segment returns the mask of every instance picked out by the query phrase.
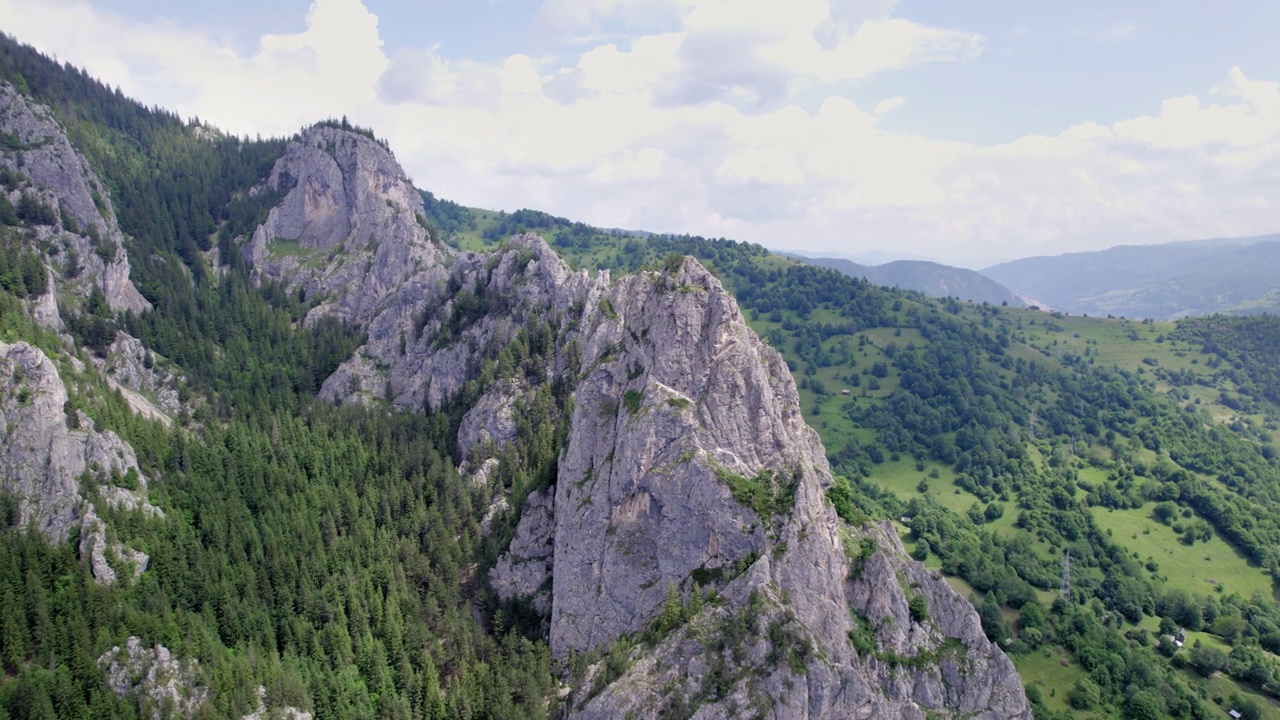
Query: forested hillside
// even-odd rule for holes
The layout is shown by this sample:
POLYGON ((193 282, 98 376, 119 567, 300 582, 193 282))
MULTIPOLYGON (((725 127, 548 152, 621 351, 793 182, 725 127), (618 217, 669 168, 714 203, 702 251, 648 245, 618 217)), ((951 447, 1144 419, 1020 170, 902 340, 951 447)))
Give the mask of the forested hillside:
MULTIPOLYGON (((258 223, 274 198, 246 196, 280 153, 282 142, 233 139, 160 110, 143 108, 85 75, 7 39, 0 43, 0 76, 55 110, 77 146, 107 182, 133 259, 134 279, 155 310, 116 317, 98 307, 69 308, 68 325, 90 352, 103 347, 116 327, 127 328, 161 359, 183 371, 187 429, 142 420, 90 370, 75 378, 71 404, 131 442, 153 483, 151 496, 167 513, 161 520, 124 510, 106 517, 114 534, 151 554, 150 568, 134 586, 95 585, 73 544, 54 547, 13 521, 15 507, 7 503, 0 539, 0 645, 5 677, 0 683, 0 715, 14 718, 145 717, 164 709, 148 698, 119 698, 106 683, 98 658, 131 635, 201 663, 200 680, 217 701, 204 710, 218 717, 242 717, 259 705, 255 687, 265 685, 268 708, 295 707, 325 718, 543 717, 554 686, 546 644, 531 640, 489 600, 476 564, 494 561, 510 528, 482 535, 479 523, 489 496, 459 479, 452 458, 459 412, 424 417, 353 408, 338 410, 313 399, 319 384, 361 339, 358 331, 330 321, 305 329, 297 323, 309 305, 275 286, 255 287, 230 240, 258 223)), ((33 230, 48 218, 4 214, 0 342, 31 341, 55 354, 62 342, 27 319, 20 299, 42 292, 43 272, 31 271, 33 230)), ((550 458, 516 454, 501 468, 499 482, 527 488, 550 458)))
MULTIPOLYGON (((100 659, 131 636, 197 662, 209 716, 240 718, 257 709, 262 685, 267 709, 295 708, 321 718, 537 718, 555 714, 558 682, 541 617, 525 605, 497 603, 486 578, 515 533, 515 514, 489 514, 495 488, 519 502, 553 478, 572 401, 566 384, 539 386, 491 477, 479 485, 459 476, 456 437, 476 385, 436 412, 403 412, 378 404, 335 407, 314 398, 324 381, 366 338, 367 329, 329 319, 301 322, 320 301, 271 282, 255 284, 236 241, 262 223, 279 194, 247 191, 263 182, 286 142, 243 140, 141 105, 6 38, 0 42, 0 77, 52 111, 109 189, 147 312, 114 313, 95 297, 64 309, 69 342, 30 319, 30 304, 47 290, 37 236, 66 226, 53 207, 0 202, 0 342, 27 341, 55 357, 71 391, 67 406, 131 443, 163 518, 124 508, 102 513, 114 538, 151 556, 137 583, 97 584, 73 543, 51 545, 33 529, 16 525, 16 499, 5 497, 0 524, 0 717, 147 717, 173 709, 147 696, 119 696, 104 677, 100 659), (96 366, 119 329, 143 341, 150 362, 179 371, 182 411, 170 426, 138 415, 96 366)), ((753 328, 783 354, 798 384, 805 419, 821 434, 837 477, 827 499, 850 525, 891 520, 909 551, 975 603, 986 635, 1014 656, 1037 717, 1220 718, 1232 707, 1247 717, 1280 718, 1280 610, 1274 584, 1280 553, 1280 387, 1275 354, 1280 328, 1274 317, 1197 319, 1171 323, 1108 320, 927 298, 781 258, 756 245, 692 237, 629 237, 527 210, 509 214, 467 209, 424 191, 424 225, 463 249, 494 248, 515 232, 536 231, 577 267, 623 273, 670 266, 673 254, 695 255, 732 290, 753 328), (1060 589, 1070 554, 1070 594, 1060 589)), ((553 364, 545 331, 523 333, 485 367, 532 375, 553 364)), ((926 660, 885 654, 862 624, 849 638, 859 653, 895 667, 926 660)), ((82 491, 93 499, 137 479, 85 474, 82 491)), ((472 296, 450 315, 459 327, 475 322, 485 298, 472 296)), ((566 669, 579 680, 598 656, 574 654, 566 669)), ((601 679, 623 670, 614 654, 599 669, 601 679)), ((8 193, 28 189, 17 176, 1 178, 8 193)))

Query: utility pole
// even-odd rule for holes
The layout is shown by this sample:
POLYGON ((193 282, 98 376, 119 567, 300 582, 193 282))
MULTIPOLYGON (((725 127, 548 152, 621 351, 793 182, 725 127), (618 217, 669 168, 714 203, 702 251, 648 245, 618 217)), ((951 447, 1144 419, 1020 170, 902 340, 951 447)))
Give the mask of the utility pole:
POLYGON ((1061 586, 1061 595, 1066 600, 1070 600, 1070 552, 1068 548, 1064 553, 1063 560, 1063 572, 1061 586))

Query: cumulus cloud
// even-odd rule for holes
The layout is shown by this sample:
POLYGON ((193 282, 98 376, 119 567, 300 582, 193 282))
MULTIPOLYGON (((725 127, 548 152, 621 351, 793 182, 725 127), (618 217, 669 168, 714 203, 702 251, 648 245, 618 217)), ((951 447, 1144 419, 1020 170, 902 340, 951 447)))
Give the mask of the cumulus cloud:
POLYGON ((722 101, 753 108, 782 99, 788 94, 791 76, 785 69, 762 58, 755 47, 741 36, 727 33, 704 33, 685 39, 677 52, 681 67, 667 76, 654 89, 654 101, 661 106, 674 107, 722 101))
POLYGON ((159 104, 243 134, 286 134, 325 116, 346 115, 385 136, 417 183, 444 197, 495 208, 535 207, 603 226, 733 237, 785 249, 865 250, 886 248, 974 266, 1020 256, 1135 242, 1275 231, 1274 190, 1280 183, 1280 85, 1231 67, 1219 86, 1165 101, 1147 114, 1108 124, 1090 123, 990 146, 893 131, 885 119, 906 101, 896 94, 864 107, 842 95, 838 84, 921 63, 964 61, 982 52, 983 38, 967 31, 929 27, 893 16, 894 3, 845 0, 546 0, 539 22, 578 43, 602 29, 631 28, 625 35, 569 46, 539 57, 516 53, 487 64, 444 54, 439 47, 401 48, 388 58, 378 32, 378 19, 357 0, 314 0, 299 33, 262 36, 250 52, 237 52, 198 29, 127 20, 80 0, 0 0, 0 24, 18 37, 94 73, 148 104, 159 104))
POLYGON ((0 23, 15 37, 88 69, 91 73, 148 103, 158 103, 186 115, 210 118, 234 132, 274 134, 296 131, 299 119, 338 116, 368 105, 374 100, 376 83, 388 62, 382 51, 377 18, 356 0, 314 0, 305 16, 306 29, 299 33, 262 35, 253 55, 240 55, 198 30, 178 27, 166 22, 135 22, 96 8, 83 0, 0 0, 0 23))
POLYGON ((543 85, 543 90, 547 97, 556 102, 565 105, 571 105, 579 100, 589 96, 591 92, 585 85, 585 72, 580 66, 561 70, 549 77, 543 85))

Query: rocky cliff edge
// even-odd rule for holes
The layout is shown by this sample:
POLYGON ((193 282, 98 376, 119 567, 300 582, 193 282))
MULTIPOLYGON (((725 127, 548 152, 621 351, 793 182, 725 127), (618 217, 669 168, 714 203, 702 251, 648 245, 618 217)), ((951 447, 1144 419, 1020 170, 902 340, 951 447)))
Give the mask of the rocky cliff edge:
POLYGON ((0 489, 18 499, 17 524, 37 528, 53 542, 65 542, 75 530, 79 535, 80 553, 90 564, 94 578, 102 584, 116 583, 118 572, 127 567, 133 580, 147 567, 147 555, 109 540, 107 530, 86 492, 92 488, 96 502, 157 516, 163 513, 147 501, 147 477, 140 471, 133 449, 113 432, 96 429, 92 420, 79 411, 68 412, 68 394, 56 366, 41 350, 26 343, 0 344, 0 489))
POLYGON ((8 181, 0 189, 16 207, 26 198, 48 209, 51 214, 35 222, 33 242, 46 246, 52 281, 47 295, 36 303, 33 316, 48 327, 61 327, 57 306, 58 290, 83 300, 94 286, 99 287, 112 310, 141 312, 150 306, 129 279, 130 266, 109 194, 84 157, 73 148, 65 132, 48 108, 28 100, 9 83, 0 82, 0 131, 5 137, 4 149, 0 153, 0 167, 8 181))
POLYGON ((938 577, 906 557, 893 532, 881 527, 850 528, 837 518, 824 495, 832 480, 821 442, 800 416, 796 389, 783 359, 746 326, 733 299, 704 267, 689 257, 664 269, 619 278, 593 306, 583 309, 582 366, 566 448, 561 455, 551 508, 542 495, 532 498, 509 557, 493 573, 500 593, 535 585, 537 567, 550 568, 551 650, 558 658, 591 651, 613 654, 581 679, 570 702, 571 717, 736 717, 742 714, 794 718, 859 717, 1031 717, 1020 681, 1009 659, 983 636, 975 610, 938 577))

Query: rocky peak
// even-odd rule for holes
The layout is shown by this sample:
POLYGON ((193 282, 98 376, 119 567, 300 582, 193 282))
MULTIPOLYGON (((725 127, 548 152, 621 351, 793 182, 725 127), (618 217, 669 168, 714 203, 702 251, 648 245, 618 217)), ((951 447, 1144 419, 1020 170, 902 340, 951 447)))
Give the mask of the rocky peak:
POLYGON ((606 650, 620 637, 650 637, 650 645, 619 659, 629 670, 605 682, 592 672, 571 700, 571 715, 585 717, 656 717, 680 707, 700 707, 697 717, 733 717, 736 709, 768 706, 776 717, 916 717, 932 714, 993 718, 1030 717, 1027 702, 1011 662, 983 636, 975 611, 940 579, 906 558, 893 533, 877 527, 848 528, 824 499, 832 478, 820 440, 800 416, 796 388, 781 356, 762 342, 744 322, 732 297, 705 268, 688 258, 608 283, 581 312, 582 373, 550 508, 544 495, 532 495, 509 553, 490 576, 503 597, 527 597, 536 609, 547 604, 542 589, 550 579, 550 637, 553 655, 606 650), (702 609, 655 640, 650 636, 672 594, 702 609), (717 603, 701 605, 706 589, 716 590, 717 603))
MULTIPOLYGON (((698 587, 715 590, 720 600, 649 646, 624 676, 576 694, 572 709, 586 717, 656 716, 672 696, 704 707, 699 717, 724 717, 764 696, 786 717, 970 715, 985 718, 1030 716, 1013 664, 981 634, 976 612, 941 580, 906 559, 891 532, 845 527, 825 500, 832 479, 820 439, 801 417, 797 391, 784 361, 745 324, 733 297, 693 258, 673 259, 658 269, 616 278, 573 271, 538 236, 518 235, 492 253, 455 253, 433 242, 417 218, 421 202, 387 149, 362 135, 319 126, 290 144, 263 190, 286 193, 248 245, 257 272, 326 296, 318 310, 364 324, 369 338, 325 383, 320 396, 335 401, 385 401, 402 408, 438 410, 472 392, 458 439, 462 469, 484 482, 501 447, 515 439, 515 418, 537 388, 558 379, 574 386, 573 411, 553 488, 530 495, 510 551, 490 575, 500 596, 527 599, 537 611, 549 610, 552 655, 603 651, 620 638, 646 633, 674 594, 689 603, 698 587), (750 611, 754 617, 742 642, 756 649, 731 652, 729 685, 707 696, 714 629, 750 611), (516 373, 502 366, 503 349, 521 332, 552 337, 537 362, 516 373), (793 663, 776 657, 808 647, 793 663)), ((490 510, 500 512, 506 498, 496 497, 490 510)))
POLYGON ((307 295, 322 295, 326 302, 314 311, 315 316, 328 314, 363 324, 373 318, 389 295, 422 273, 434 276, 449 256, 448 249, 432 240, 427 229, 421 198, 388 148, 358 132, 322 125, 308 128, 288 144, 264 185, 252 190, 256 193, 283 193, 283 198, 253 234, 245 250, 259 278, 277 279, 304 288, 307 295))
POLYGON ((975 611, 940 579, 906 558, 893 533, 873 526, 850 529, 838 519, 824 497, 832 480, 821 441, 800 415, 798 394, 784 360, 745 324, 736 303, 715 277, 692 258, 670 260, 662 268, 619 277, 574 272, 537 236, 517 236, 492 254, 459 253, 439 277, 403 286, 368 325, 369 341, 327 381, 322 394, 333 400, 382 399, 403 407, 440 409, 483 375, 516 333, 554 324, 555 338, 540 372, 488 380, 463 418, 458 442, 464 471, 486 475, 488 459, 514 438, 513 418, 538 383, 567 378, 574 386, 573 410, 554 485, 527 498, 511 548, 489 575, 498 594, 548 614, 553 656, 606 651, 621 637, 646 637, 674 594, 686 605, 697 591, 715 590, 717 601, 621 661, 631 669, 608 680, 591 673, 570 699, 570 715, 585 717, 655 717, 679 705, 701 706, 698 717, 726 717, 767 697, 778 717, 870 716, 924 718, 926 714, 996 718, 1030 717, 1027 702, 1010 660, 984 638, 975 611), (738 647, 726 649, 720 639, 729 625, 736 628, 738 647))
MULTIPOLYGON (((130 267, 108 191, 84 157, 73 148, 65 132, 48 108, 30 101, 9 84, 0 82, 0 133, 5 136, 4 150, 0 152, 0 167, 11 180, 0 189, 16 207, 25 197, 49 209, 48 217, 35 221, 30 241, 47 245, 55 282, 82 299, 97 285, 113 310, 139 312, 150 307, 129 279, 130 267)), ((54 295, 55 287, 51 285, 46 302, 38 303, 36 318, 48 326, 60 326, 54 295)))

